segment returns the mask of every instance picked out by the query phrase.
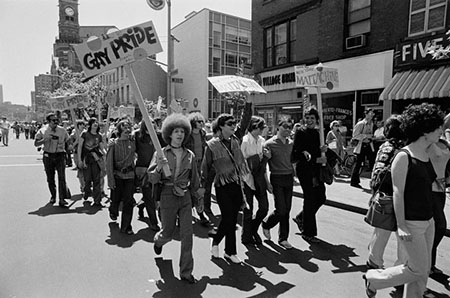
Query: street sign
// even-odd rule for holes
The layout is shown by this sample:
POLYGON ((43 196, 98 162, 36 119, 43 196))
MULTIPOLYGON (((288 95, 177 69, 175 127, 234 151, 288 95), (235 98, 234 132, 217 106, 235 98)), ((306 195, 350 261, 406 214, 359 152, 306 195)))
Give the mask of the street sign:
POLYGON ((175 83, 183 83, 183 78, 172 78, 172 82, 175 83))
POLYGON ((162 51, 162 48, 153 23, 150 21, 145 23, 137 25, 97 37, 93 36, 85 43, 71 45, 73 46, 87 78, 90 78, 103 72, 109 70, 114 69, 120 66, 131 63, 162 51))
POLYGON ((311 87, 326 88, 331 89, 339 87, 339 83, 338 70, 334 68, 323 67, 320 72, 316 67, 309 66, 305 67, 299 66, 295 66, 296 86, 299 87, 311 87))

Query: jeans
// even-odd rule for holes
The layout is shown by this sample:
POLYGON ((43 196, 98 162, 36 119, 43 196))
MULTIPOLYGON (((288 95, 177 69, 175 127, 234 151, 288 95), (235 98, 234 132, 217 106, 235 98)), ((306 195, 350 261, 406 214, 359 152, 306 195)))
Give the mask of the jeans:
POLYGON ((2 139, 3 145, 7 146, 8 145, 9 137, 9 130, 7 129, 2 129, 2 139))
POLYGON ((83 168, 84 186, 84 192, 86 195, 90 193, 90 188, 92 182, 93 188, 92 194, 94 201, 94 203, 100 203, 101 201, 101 195, 100 174, 101 171, 99 165, 96 163, 91 163, 86 165, 88 166, 84 169, 83 168))
POLYGON ((432 257, 431 266, 435 266, 436 264, 437 247, 445 235, 446 231, 447 223, 444 211, 446 196, 445 192, 432 192, 433 208, 433 212, 435 223, 435 235, 432 250, 432 257))
POLYGON ((263 222, 262 227, 265 229, 270 229, 279 223, 279 233, 278 242, 281 242, 287 240, 289 235, 289 215, 291 208, 292 204, 293 186, 293 175, 271 175, 270 180, 273 188, 273 192, 275 209, 269 216, 266 222, 263 222))
POLYGON ((405 249, 407 256, 407 260, 405 264, 400 265, 384 269, 368 270, 366 274, 367 279, 373 289, 381 289, 406 284, 404 292, 404 297, 411 298, 422 298, 425 291, 429 272, 431 264, 431 252, 434 235, 434 219, 424 221, 406 221, 406 226, 412 236, 412 241, 406 241, 402 240, 398 243, 405 249))
POLYGON ((57 153, 50 153, 44 152, 43 157, 44 168, 46 173, 48 186, 51 194, 51 199, 56 199, 56 195, 55 172, 59 173, 58 174, 58 183, 59 201, 62 202, 66 199, 68 195, 65 174, 65 167, 66 169, 65 160, 65 152, 57 153))
MULTIPOLYGON (((383 256, 386 246, 391 235, 392 231, 387 230, 379 228, 374 228, 374 232, 373 232, 371 240, 368 247, 369 249, 369 261, 376 265, 380 268, 383 268, 384 262, 383 256)), ((405 263, 407 258, 406 253, 403 248, 403 246, 399 244, 401 240, 397 238, 397 259, 394 266, 405 263)))
POLYGON ((359 184, 360 182, 360 173, 362 165, 364 162, 366 157, 368 158, 369 162, 370 169, 372 169, 373 168, 375 156, 376 152, 373 152, 370 145, 366 145, 362 144, 361 151, 358 155, 357 153, 357 158, 352 171, 351 180, 351 184, 359 184))
POLYGON ((230 183, 224 186, 216 186, 216 196, 220 211, 221 211, 221 220, 216 233, 213 237, 213 245, 219 245, 223 238, 225 238, 225 253, 229 255, 234 255, 237 253, 236 244, 236 227, 238 214, 243 202, 243 196, 241 186, 236 183, 230 183))
MULTIPOLYGON (((317 236, 317 229, 316 214, 320 208, 326 201, 326 191, 324 183, 316 180, 314 187, 313 184, 313 179, 317 179, 306 173, 306 175, 302 174, 299 174, 299 179, 303 192, 304 198, 303 205, 303 209, 296 217, 303 220, 303 235, 311 237, 317 236)), ((299 173, 298 169, 296 173, 299 173)))
POLYGON ((163 186, 160 200, 161 230, 154 236, 154 241, 157 246, 162 246, 172 240, 176 229, 177 217, 179 220, 180 236, 181 240, 180 267, 180 277, 189 278, 192 274, 194 262, 192 253, 193 241, 192 209, 192 205, 190 193, 187 191, 183 197, 178 197, 173 194, 173 188, 168 186, 163 186))
POLYGON ((158 223, 158 222, 156 214, 156 195, 157 194, 153 193, 153 190, 151 183, 150 185, 146 187, 142 187, 142 193, 143 195, 142 199, 143 199, 146 210, 149 217, 150 224, 155 225, 159 224, 158 223))
POLYGON ((134 183, 134 179, 121 179, 117 177, 114 177, 115 181, 115 188, 111 190, 111 203, 109 209, 110 213, 117 216, 119 212, 119 205, 121 201, 123 202, 121 222, 121 232, 126 232, 132 229, 131 224, 133 213, 133 209, 135 202, 133 196, 135 187, 134 183))
POLYGON ((244 187, 244 191, 249 208, 245 208, 243 212, 243 222, 242 235, 241 237, 243 242, 250 241, 253 239, 253 235, 257 233, 259 227, 263 220, 266 216, 268 212, 268 200, 266 188, 266 182, 264 181, 265 177, 263 176, 261 177, 255 177, 255 190, 252 189, 245 184, 244 187), (255 197, 258 203, 258 210, 253 218, 253 208, 254 202, 253 197, 255 197))

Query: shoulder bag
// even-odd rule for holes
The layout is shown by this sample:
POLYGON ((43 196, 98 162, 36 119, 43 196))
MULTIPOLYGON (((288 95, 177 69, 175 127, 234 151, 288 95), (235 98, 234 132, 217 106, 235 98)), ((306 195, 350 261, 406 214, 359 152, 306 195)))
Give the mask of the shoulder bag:
POLYGON ((391 174, 389 166, 378 188, 374 193, 371 198, 369 202, 369 207, 367 213, 364 218, 365 222, 374 227, 375 227, 390 231, 396 231, 397 229, 396 219, 393 206, 393 196, 389 196, 379 190, 384 181, 387 176, 391 174))

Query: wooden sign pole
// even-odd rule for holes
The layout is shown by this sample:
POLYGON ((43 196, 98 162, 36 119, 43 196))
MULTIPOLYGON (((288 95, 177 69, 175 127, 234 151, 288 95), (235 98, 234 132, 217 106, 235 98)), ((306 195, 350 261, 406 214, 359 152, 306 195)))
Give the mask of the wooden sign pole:
MULTIPOLYGON (((161 146, 157 137, 157 135, 153 125, 150 120, 150 117, 144 103, 143 98, 138 85, 136 79, 132 70, 130 64, 124 64, 124 68, 129 79, 133 93, 137 102, 148 131, 155 148, 159 156, 164 156, 161 146)), ((164 173, 167 177, 171 176, 171 172, 169 166, 166 164, 163 169, 164 173)))

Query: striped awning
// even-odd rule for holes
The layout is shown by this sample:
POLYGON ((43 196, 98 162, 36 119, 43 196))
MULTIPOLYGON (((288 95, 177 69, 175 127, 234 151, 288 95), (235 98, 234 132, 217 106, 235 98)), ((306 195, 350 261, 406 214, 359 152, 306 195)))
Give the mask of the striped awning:
POLYGON ((450 66, 442 66, 436 69, 416 70, 410 70, 396 73, 392 79, 380 95, 380 100, 420 99, 450 97, 450 66))

